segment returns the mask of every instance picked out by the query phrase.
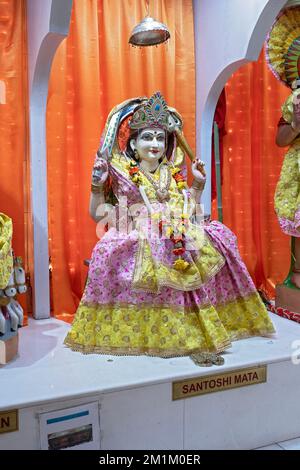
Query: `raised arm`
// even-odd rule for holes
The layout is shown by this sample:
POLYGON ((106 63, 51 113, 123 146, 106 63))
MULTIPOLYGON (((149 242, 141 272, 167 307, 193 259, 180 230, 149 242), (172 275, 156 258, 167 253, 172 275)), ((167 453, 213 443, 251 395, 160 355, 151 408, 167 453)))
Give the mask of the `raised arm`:
POLYGON ((100 221, 108 214, 105 208, 104 186, 108 176, 108 167, 107 162, 103 159, 98 159, 95 164, 93 169, 92 176, 91 190, 90 199, 89 212, 94 221, 98 223, 100 221))
POLYGON ((286 122, 285 124, 279 125, 276 138, 276 144, 280 147, 284 147, 290 145, 298 136, 300 132, 300 101, 296 98, 293 104, 293 118, 291 123, 286 122))
POLYGON ((206 176, 203 168, 204 164, 203 162, 197 159, 192 164, 192 173, 194 177, 194 179, 191 185, 190 190, 191 196, 193 197, 196 204, 200 204, 201 203, 201 199, 202 193, 204 189, 206 181, 206 176))

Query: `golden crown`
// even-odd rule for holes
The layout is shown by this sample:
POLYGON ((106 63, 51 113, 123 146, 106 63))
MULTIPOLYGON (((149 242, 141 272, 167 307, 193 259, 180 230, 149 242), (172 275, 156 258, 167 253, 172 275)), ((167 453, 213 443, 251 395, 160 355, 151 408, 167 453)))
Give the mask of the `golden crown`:
POLYGON ((160 92, 156 92, 156 93, 152 95, 148 101, 140 106, 134 113, 132 118, 129 124, 129 127, 134 130, 141 129, 148 127, 159 127, 168 130, 169 120, 169 111, 166 103, 163 97, 160 92))

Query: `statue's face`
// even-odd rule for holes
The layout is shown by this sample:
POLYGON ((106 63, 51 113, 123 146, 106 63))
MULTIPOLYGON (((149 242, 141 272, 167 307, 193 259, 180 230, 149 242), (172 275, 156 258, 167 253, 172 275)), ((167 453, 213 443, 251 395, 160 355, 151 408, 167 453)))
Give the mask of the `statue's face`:
POLYGON ((136 139, 131 140, 130 144, 133 150, 136 149, 141 160, 152 161, 157 161, 164 155, 166 148, 166 135, 164 130, 153 127, 149 127, 140 131, 136 139))

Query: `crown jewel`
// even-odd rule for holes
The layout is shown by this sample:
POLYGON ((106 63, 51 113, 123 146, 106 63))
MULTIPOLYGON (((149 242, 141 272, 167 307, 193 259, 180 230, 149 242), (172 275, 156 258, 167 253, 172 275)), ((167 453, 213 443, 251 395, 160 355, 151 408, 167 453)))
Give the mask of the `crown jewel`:
POLYGON ((166 130, 168 129, 169 119, 169 111, 166 103, 163 97, 160 92, 156 92, 156 93, 152 95, 148 101, 136 110, 128 126, 132 129, 140 129, 153 126, 156 127, 160 127, 166 130))

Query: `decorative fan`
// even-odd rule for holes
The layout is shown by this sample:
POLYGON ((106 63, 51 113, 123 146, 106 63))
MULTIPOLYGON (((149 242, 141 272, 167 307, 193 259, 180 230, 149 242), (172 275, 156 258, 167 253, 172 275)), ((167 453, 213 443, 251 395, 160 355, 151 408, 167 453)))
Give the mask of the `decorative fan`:
POLYGON ((300 78, 300 5, 285 8, 278 16, 267 38, 266 45, 266 56, 269 67, 278 80, 287 86, 292 87, 293 82, 300 78))
POLYGON ((293 81, 298 79, 300 75, 300 37, 298 37, 298 38, 294 40, 287 53, 285 57, 285 60, 284 65, 287 82, 291 84, 293 83, 293 81))

